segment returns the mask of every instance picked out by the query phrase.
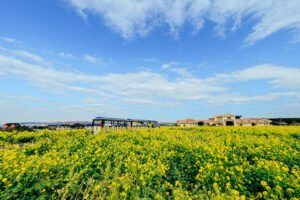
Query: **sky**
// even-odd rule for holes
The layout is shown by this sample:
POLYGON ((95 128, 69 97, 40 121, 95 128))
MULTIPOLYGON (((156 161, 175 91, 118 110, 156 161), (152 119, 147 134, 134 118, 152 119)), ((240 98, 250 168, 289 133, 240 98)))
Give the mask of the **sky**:
POLYGON ((97 116, 148 119, 170 122, 185 118, 206 119, 215 115, 229 113, 245 117, 300 117, 300 0, 294 0, 159 0, 27 0, 0 0, 0 124, 9 122, 90 120, 97 116))

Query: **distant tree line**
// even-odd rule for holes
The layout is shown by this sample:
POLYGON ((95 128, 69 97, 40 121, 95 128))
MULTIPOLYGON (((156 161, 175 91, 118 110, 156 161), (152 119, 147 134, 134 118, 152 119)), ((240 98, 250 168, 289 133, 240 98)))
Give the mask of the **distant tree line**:
POLYGON ((268 118, 273 121, 272 124, 277 125, 281 123, 287 123, 287 125, 292 125, 298 123, 300 123, 300 118, 268 118))

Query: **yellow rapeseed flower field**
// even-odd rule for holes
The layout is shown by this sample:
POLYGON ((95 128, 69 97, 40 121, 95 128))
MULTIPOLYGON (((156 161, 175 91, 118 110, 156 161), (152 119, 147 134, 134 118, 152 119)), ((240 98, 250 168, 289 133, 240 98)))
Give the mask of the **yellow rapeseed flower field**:
POLYGON ((69 130, 26 132, 0 132, 0 145, 6 145, 0 151, 0 199, 155 199, 300 199, 300 172, 299 168, 300 160, 300 127, 201 127, 193 128, 163 127, 152 129, 126 130, 111 132, 103 132, 93 136, 89 130, 69 130), (29 143, 20 148, 18 143, 29 143))

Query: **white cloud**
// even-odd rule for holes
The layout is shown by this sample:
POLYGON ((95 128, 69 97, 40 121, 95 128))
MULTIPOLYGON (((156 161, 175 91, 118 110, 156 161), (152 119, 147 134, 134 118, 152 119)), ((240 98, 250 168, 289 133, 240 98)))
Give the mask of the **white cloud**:
POLYGON ((200 101, 214 105, 243 104, 247 104, 255 102, 261 102, 272 101, 284 97, 300 99, 300 69, 269 64, 255 66, 225 74, 219 74, 206 78, 200 78, 193 76, 188 71, 175 71, 179 69, 187 69, 177 67, 181 63, 173 62, 163 64, 161 68, 168 71, 173 71, 181 75, 177 78, 170 79, 165 73, 156 73, 149 71, 142 71, 127 73, 112 73, 104 75, 97 75, 89 74, 78 71, 71 71, 59 70, 43 63, 35 64, 31 64, 20 59, 9 56, 0 55, 0 73, 8 77, 16 77, 24 80, 31 85, 40 88, 44 91, 67 95, 74 93, 84 94, 93 97, 101 97, 102 100, 114 100, 134 105, 139 105, 163 107, 180 104, 185 101, 200 101), (250 95, 246 93, 232 93, 232 83, 237 83, 256 80, 263 80, 269 83, 273 86, 273 91, 276 91, 276 87, 281 89, 277 92, 273 92, 268 94, 256 95, 250 95))
POLYGON ((300 103, 289 103, 291 104, 286 104, 281 106, 280 108, 290 108, 298 110, 300 110, 300 103))
POLYGON ((9 43, 13 43, 17 42, 15 39, 7 37, 1 37, 0 39, 4 41, 9 43))
POLYGON ((0 55, 1 66, 0 71, 9 75, 13 75, 26 80, 30 84, 43 89, 43 90, 58 93, 65 94, 69 91, 92 94, 107 97, 113 97, 108 93, 124 96, 131 96, 137 98, 141 98, 145 96, 152 99, 160 98, 181 99, 191 99, 198 100, 202 93, 222 91, 226 89, 222 87, 201 79, 191 78, 180 78, 173 81, 168 80, 168 78, 162 74, 150 72, 141 72, 122 74, 110 74, 101 76, 86 74, 79 72, 63 71, 40 65, 29 64, 21 60, 12 57, 0 55), (88 84, 85 88, 76 84, 88 84))
POLYGON ((45 61, 42 57, 36 55, 23 50, 12 50, 11 53, 20 57, 27 58, 35 62, 42 63, 46 62, 45 61))
POLYGON ((257 24, 253 28, 253 32, 247 37, 246 41, 248 44, 252 44, 256 41, 264 38, 279 30, 283 30, 288 29, 297 31, 295 37, 300 37, 300 1, 296 0, 291 0, 287 1, 281 0, 276 1, 272 1, 272 5, 264 9, 261 14, 262 16, 257 24))
POLYGON ((184 77, 192 77, 192 74, 189 72, 188 72, 187 68, 172 68, 168 70, 176 73, 184 77))
POLYGON ((129 98, 124 97, 126 98, 121 98, 118 100, 118 104, 124 105, 128 105, 139 106, 149 108, 155 108, 170 109, 174 109, 174 108, 178 109, 182 107, 183 106, 182 103, 178 102, 168 101, 170 102, 164 102, 153 100, 151 100, 143 98, 133 98, 127 97, 129 98))
POLYGON ((133 73, 121 75, 112 75, 103 87, 110 90, 113 90, 113 88, 120 88, 121 90, 116 91, 119 95, 135 97, 152 99, 165 98, 172 100, 200 100, 205 98, 209 93, 214 92, 220 92, 227 89, 220 86, 215 85, 208 83, 200 79, 188 79, 184 78, 173 81, 168 81, 163 75, 152 73, 141 72, 137 73, 133 73), (114 83, 113 79, 118 76, 123 76, 126 81, 122 83, 122 79, 119 83, 114 83))
POLYGON ((123 1, 115 1, 103 0, 97 1, 89 0, 85 1, 81 0, 69 0, 68 2, 85 18, 87 18, 87 13, 91 13, 104 18, 106 24, 119 33, 125 38, 129 39, 133 39, 136 35, 143 36, 147 35, 152 29, 158 26, 162 23, 168 24, 171 32, 177 36, 179 32, 179 28, 183 25, 186 20, 190 21, 196 29, 200 29, 204 20, 198 20, 198 18, 204 15, 206 10, 209 5, 209 1, 207 0, 196 1, 188 0, 163 1, 159 0, 147 1, 146 0, 140 1, 135 0, 123 1))
POLYGON ((5 71, 0 71, 0 76, 6 76, 8 74, 4 72, 5 71))
POLYGON ((77 59, 77 57, 69 53, 60 52, 59 54, 61 57, 70 58, 77 59))
POLYGON ((88 76, 80 73, 61 71, 59 71, 53 68, 44 67, 39 65, 31 64, 29 64, 21 60, 12 57, 0 55, 1 67, 2 70, 7 73, 11 73, 18 76, 29 79, 32 78, 32 80, 40 80, 38 81, 47 80, 45 81, 51 80, 59 82, 74 82, 79 81, 86 82, 90 82, 96 79, 96 76, 88 76), (87 78, 91 78, 92 79, 87 79, 87 78))
POLYGON ((47 67, 40 65, 36 65, 27 63, 23 61, 12 57, 0 55, 0 62, 1 64, 0 73, 5 73, 8 75, 13 75, 19 78, 24 79, 30 84, 43 89, 46 91, 64 94, 66 94, 71 91, 83 93, 88 93, 96 95, 109 96, 109 95, 105 93, 95 89, 87 87, 77 86, 78 83, 83 84, 89 84, 93 83, 98 82, 100 77, 92 75, 84 74, 79 72, 65 71, 60 71, 53 68, 47 67))
POLYGON ((214 96, 209 96, 206 100, 206 104, 220 106, 230 105, 253 104, 262 103, 276 100, 282 97, 295 97, 299 98, 300 92, 296 93, 297 92, 282 92, 280 93, 272 93, 261 95, 255 95, 249 96, 251 95, 237 93, 225 94, 214 96))
POLYGON ((18 58, 23 58, 28 59, 37 63, 40 63, 45 64, 46 62, 42 57, 24 50, 13 50, 6 48, 0 46, 0 50, 4 52, 6 52, 15 56, 20 57, 18 58))
POLYGON ((161 69, 169 69, 173 66, 176 66, 180 64, 179 62, 169 62, 171 63, 166 63, 161 66, 161 69))
MULTIPOLYGON (((226 74, 220 74, 204 79, 198 78, 191 76, 183 76, 177 79, 171 81, 162 74, 150 72, 142 72, 122 74, 111 74, 101 77, 102 86, 101 87, 118 95, 136 97, 140 98, 144 97, 152 99, 165 98, 172 100, 195 100, 193 101, 202 100, 207 103, 214 104, 241 104, 257 102, 273 101, 282 97, 291 97, 299 99, 300 79, 300 69, 273 65, 269 64, 265 64, 252 67, 226 74), (226 84, 231 83, 236 83, 256 80, 266 80, 275 88, 287 89, 296 91, 271 93, 262 95, 250 95, 230 92, 230 86, 226 87, 226 84)), ((171 63, 163 64, 161 68, 167 70, 171 70, 180 63, 173 62, 171 63)))
POLYGON ((280 66, 276 66, 271 64, 263 64, 265 65, 260 65, 233 72, 234 73, 226 74, 217 74, 215 78, 221 81, 236 82, 258 80, 262 79, 269 80, 269 83, 273 85, 276 88, 299 89, 300 89, 300 68, 293 68, 280 66))
POLYGON ((104 61, 103 58, 99 57, 95 57, 88 54, 85 54, 84 56, 84 60, 85 60, 91 63, 96 64, 105 65, 109 65, 114 63, 113 60, 104 61))
POLYGON ((161 67, 161 69, 170 71, 171 72, 177 73, 179 75, 185 77, 192 77, 192 75, 188 70, 187 68, 179 67, 175 67, 173 66, 177 66, 181 64, 177 62, 171 62, 169 63, 163 64, 161 67))
POLYGON ((235 0, 154 0, 150 1, 144 0, 129 0, 125 1, 121 0, 112 1, 108 0, 67 0, 71 6, 75 8, 78 13, 86 19, 89 13, 96 15, 104 19, 106 25, 122 35, 125 39, 133 39, 139 36, 145 36, 155 28, 164 25, 168 25, 172 34, 177 38, 180 33, 182 28, 187 24, 192 25, 194 35, 201 29, 205 21, 211 21, 216 24, 215 29, 219 36, 225 37, 228 30, 233 31, 237 30, 242 25, 244 21, 250 19, 254 21, 253 31, 249 34, 245 40, 246 44, 252 44, 258 40, 262 39, 280 30, 288 29, 296 32, 296 37, 300 38, 300 0, 249 0, 245 1, 235 0))
POLYGON ((66 104, 54 106, 50 106, 44 105, 40 106, 36 106, 19 103, 11 101, 7 101, 0 99, 0 111, 1 109, 0 118, 0 122, 4 123, 11 122, 24 122, 37 121, 42 122, 49 121, 47 122, 68 121, 87 120, 89 121, 96 116, 114 116, 118 117, 123 116, 128 116, 127 110, 123 108, 116 105, 106 104, 89 103, 71 104, 66 104))
POLYGON ((160 98, 166 98, 174 100, 198 100, 202 98, 202 96, 212 92, 220 92, 226 90, 223 86, 216 85, 212 82, 200 79, 194 78, 180 78, 173 81, 168 80, 163 74, 161 74, 150 72, 136 72, 138 73, 115 74, 109 74, 105 76, 102 76, 101 80, 102 84, 101 87, 105 89, 113 92, 119 95, 126 96, 134 97, 155 99, 160 98))
POLYGON ((41 101, 42 99, 42 98, 31 96, 26 96, 16 95, 4 92, 0 92, 0 96, 1 98, 10 99, 14 99, 24 101, 41 101))
POLYGON ((102 64, 103 62, 102 58, 98 57, 98 58, 91 56, 87 54, 85 54, 84 57, 85 60, 89 62, 94 63, 102 64))

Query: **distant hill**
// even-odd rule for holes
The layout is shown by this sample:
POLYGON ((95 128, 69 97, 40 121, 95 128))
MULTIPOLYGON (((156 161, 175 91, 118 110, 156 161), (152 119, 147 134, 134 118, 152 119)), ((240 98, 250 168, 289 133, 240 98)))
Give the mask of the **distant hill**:
POLYGON ((69 124, 73 124, 77 123, 87 125, 87 124, 91 124, 93 122, 89 121, 69 121, 61 122, 63 121, 58 121, 56 122, 20 122, 21 125, 30 126, 41 126, 54 125, 69 124))

